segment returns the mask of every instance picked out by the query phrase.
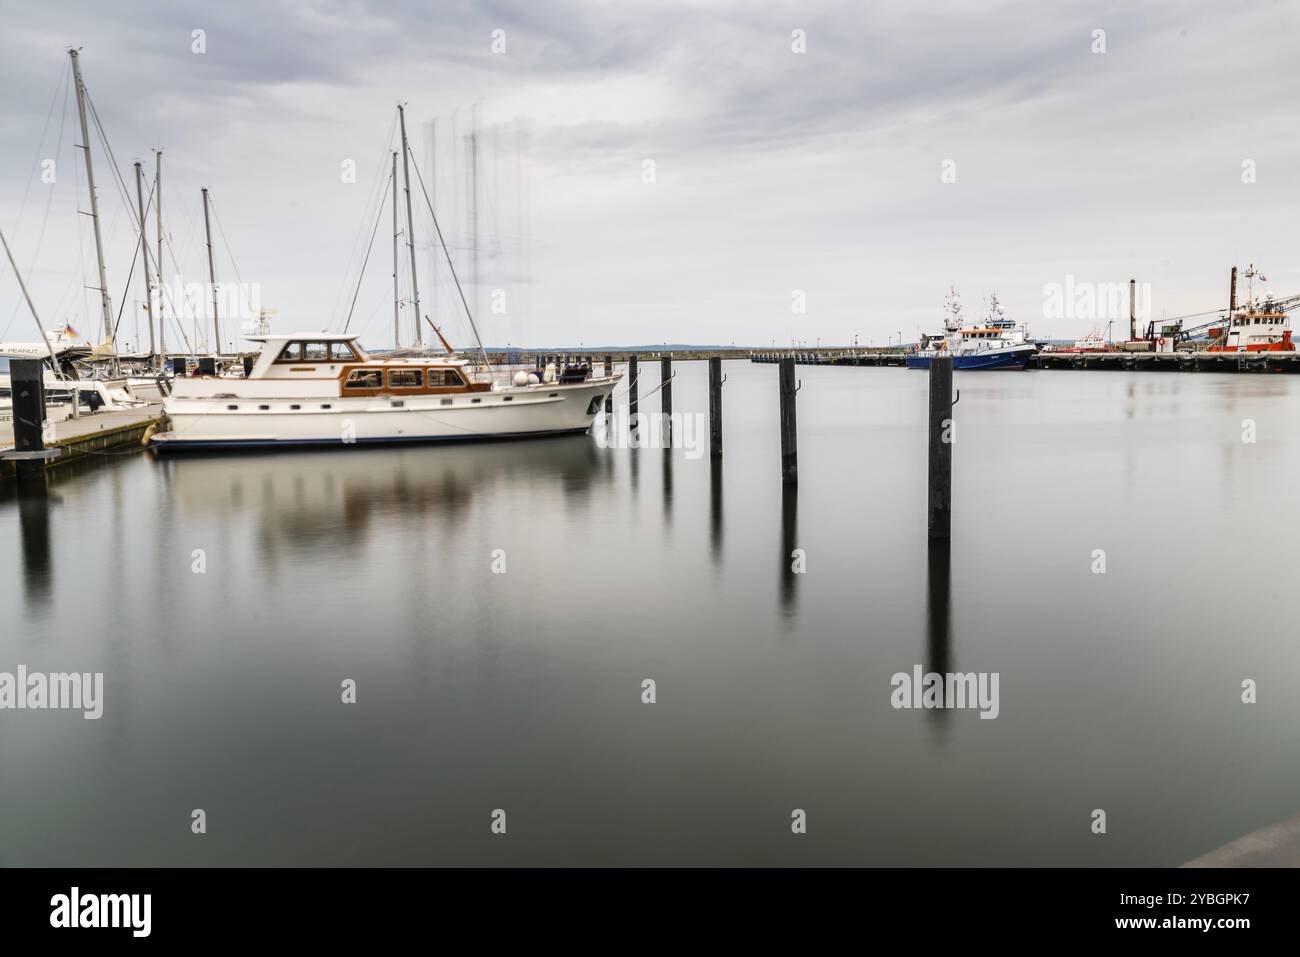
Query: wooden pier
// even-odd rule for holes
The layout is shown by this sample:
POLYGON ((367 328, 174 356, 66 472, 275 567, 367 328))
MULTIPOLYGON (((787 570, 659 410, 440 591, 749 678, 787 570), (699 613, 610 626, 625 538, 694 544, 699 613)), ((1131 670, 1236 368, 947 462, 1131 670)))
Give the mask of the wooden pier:
MULTIPOLYGON (((1300 352, 1210 352, 1206 351, 1148 352, 1041 352, 1028 359, 1028 369, 1194 372, 1267 373, 1300 373, 1300 352)), ((901 352, 866 352, 850 350, 788 350, 753 352, 749 358, 755 363, 777 363, 783 359, 793 358, 796 364, 841 366, 906 366, 906 354, 901 352)))
POLYGON ((795 364, 845 366, 861 366, 876 367, 880 366, 901 367, 906 366, 906 353, 897 350, 887 351, 860 349, 833 349, 829 350, 797 350, 753 351, 749 357, 753 363, 778 363, 783 359, 794 358, 795 364))
MULTIPOLYGON (((705 360, 746 360, 756 363, 778 364, 784 359, 793 359, 796 364, 865 367, 905 367, 909 351, 896 347, 842 347, 815 349, 765 349, 740 348, 557 352, 514 351, 509 357, 510 364, 543 365, 550 361, 562 366, 570 363, 587 362, 594 368, 598 362, 621 363, 705 360)), ((1253 352, 1247 353, 1195 351, 1156 352, 1044 352, 1030 357, 1028 369, 1192 372, 1300 373, 1300 352, 1253 352)), ((507 362, 504 352, 490 357, 494 365, 507 362)))
POLYGON ((1041 352, 1031 358, 1029 367, 1044 369, 1080 369, 1138 371, 1300 373, 1300 355, 1295 352, 1217 352, 1199 351, 1153 352, 1070 352, 1041 352))
MULTIPOLYGON (((58 453, 43 460, 47 470, 94 454, 131 447, 141 447, 148 428, 158 425, 162 414, 162 404, 151 404, 145 406, 90 413, 83 411, 79 418, 64 420, 53 425, 53 438, 45 444, 47 452, 58 453)), ((17 459, 7 457, 14 453, 14 437, 12 423, 0 423, 0 481, 10 481, 16 476, 17 459)))

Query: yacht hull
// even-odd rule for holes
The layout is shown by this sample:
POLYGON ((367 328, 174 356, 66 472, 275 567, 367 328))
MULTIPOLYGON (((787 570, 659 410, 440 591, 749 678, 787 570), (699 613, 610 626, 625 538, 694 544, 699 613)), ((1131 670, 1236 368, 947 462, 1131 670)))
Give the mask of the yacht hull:
POLYGON ((446 396, 433 395, 353 397, 253 398, 233 396, 196 398, 171 396, 163 403, 170 430, 153 436, 154 447, 168 451, 307 446, 337 446, 479 441, 587 432, 617 382, 617 376, 572 384, 552 384, 446 396))
MULTIPOLYGON (((1029 358, 1037 351, 1034 346, 1013 349, 995 350, 966 354, 954 354, 953 359, 953 370, 1009 370, 1024 369, 1029 358)), ((927 354, 919 354, 906 357, 906 367, 914 369, 929 369, 931 356, 927 354)))

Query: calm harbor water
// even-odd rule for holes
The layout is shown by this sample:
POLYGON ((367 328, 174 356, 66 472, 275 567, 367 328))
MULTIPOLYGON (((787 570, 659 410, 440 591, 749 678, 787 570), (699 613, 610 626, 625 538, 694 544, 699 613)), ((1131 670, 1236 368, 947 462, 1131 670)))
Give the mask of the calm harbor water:
MULTIPOLYGON (((128 454, 59 477, 47 500, 0 499, 2 671, 103 671, 104 717, 88 722, 75 712, 0 711, 0 865, 347 864, 1019 864, 1174 865, 1300 809, 1300 669, 1294 612, 1296 506, 1289 493, 1300 470, 1300 380, 1276 376, 1063 372, 959 373, 951 554, 928 550, 925 532, 925 374, 902 370, 799 367, 799 491, 782 495, 775 366, 726 363, 723 463, 682 450, 601 448, 589 437, 485 445, 160 459, 128 454), (1000 673, 1000 715, 893 709, 889 679, 915 667, 1000 673), (807 811, 807 835, 790 833, 792 809, 807 811), (1106 809, 1108 834, 1090 832, 1092 809, 1106 809), (207 834, 190 833, 193 808, 206 810, 207 834), (1258 704, 1241 703, 1245 678, 1258 681, 1258 704), (491 813, 506 810, 507 835, 491 834, 491 813), (340 702, 343 680, 356 680, 357 703, 340 702), (657 703, 641 703, 645 678, 656 681, 657 703), (806 572, 790 572, 793 548, 805 551, 806 572), (1093 574, 1094 550, 1105 549, 1106 574, 1093 574)), ((705 365, 676 363, 675 409, 707 409, 705 365)), ((658 382, 654 366, 642 370, 642 395, 658 382)))

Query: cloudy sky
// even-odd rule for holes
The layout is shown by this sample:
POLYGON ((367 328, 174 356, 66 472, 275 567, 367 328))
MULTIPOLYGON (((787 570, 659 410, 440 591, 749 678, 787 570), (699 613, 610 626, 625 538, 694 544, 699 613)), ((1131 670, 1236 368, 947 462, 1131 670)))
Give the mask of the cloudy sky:
MULTIPOLYGON (((165 269, 195 283, 207 278, 199 186, 213 192, 218 279, 256 284, 276 330, 339 329, 346 320, 372 230, 379 226, 350 325, 374 346, 393 342, 393 236, 386 190, 396 102, 407 103, 409 139, 488 344, 554 344, 875 342, 937 328, 947 287, 956 286, 972 314, 991 291, 1037 336, 1081 336, 1095 321, 1044 317, 1044 285, 1065 282, 1149 282, 1155 318, 1218 308, 1226 300, 1229 266, 1259 263, 1276 295, 1300 292, 1300 263, 1291 221, 1300 196, 1299 78, 1291 63, 1300 14, 1292 2, 824 2, 338 2, 332 1, 0 4, 0 220, 49 327, 67 320, 91 336, 99 324, 94 269, 74 103, 67 93, 67 46, 80 46, 84 79, 127 185, 134 190, 131 162, 164 151, 165 269), (468 146, 477 108, 478 230, 472 229, 468 146), (55 183, 42 182, 42 160, 54 158, 55 183)), ((135 233, 96 134, 91 133, 114 310, 127 301, 119 338, 133 340, 140 281, 127 285, 135 233)), ((414 228, 423 308, 463 344, 469 329, 454 307, 446 264, 434 264, 429 214, 416 184, 414 228)), ((0 339, 31 339, 35 334, 7 264, 0 275, 0 339)), ((401 321, 409 339, 414 309, 405 301, 401 321)), ((402 299, 409 300, 409 264, 401 265, 402 299)))

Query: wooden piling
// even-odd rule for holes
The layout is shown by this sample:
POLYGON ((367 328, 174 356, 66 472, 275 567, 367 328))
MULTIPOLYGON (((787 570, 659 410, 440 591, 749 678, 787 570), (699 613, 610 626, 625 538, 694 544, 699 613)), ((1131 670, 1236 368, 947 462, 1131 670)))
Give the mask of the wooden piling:
MULTIPOLYGON (((43 360, 19 359, 10 359, 11 390, 14 439, 15 476, 20 481, 45 480, 45 447, 43 433, 46 403, 43 380, 43 360)), ((71 401, 78 401, 75 391, 71 401)))
POLYGON ((797 458, 797 431, 795 405, 795 396, 797 389, 795 377, 795 363, 793 358, 782 358, 779 363, 780 423, 782 466, 782 480, 784 484, 793 485, 798 483, 797 458))
POLYGON ((953 398, 952 379, 952 357, 948 355, 935 355, 930 359, 929 378, 929 443, 928 466, 928 537, 945 539, 950 537, 951 513, 952 415, 953 398))
POLYGON ((634 428, 638 425, 636 419, 638 408, 638 356, 631 355, 628 361, 629 395, 629 415, 630 427, 634 428))
MULTIPOLYGON (((613 361, 610 355, 606 354, 604 358, 604 377, 610 377, 613 372, 613 361)), ((606 395, 604 408, 605 414, 610 415, 613 411, 613 403, 612 399, 613 389, 611 388, 610 392, 606 395)))
POLYGON ((669 422, 672 412, 672 360, 670 356, 665 356, 660 359, 661 371, 661 410, 665 420, 669 422))
POLYGON ((721 388, 722 384, 721 359, 717 357, 708 359, 709 389, 710 453, 714 457, 722 455, 722 399, 721 388))

